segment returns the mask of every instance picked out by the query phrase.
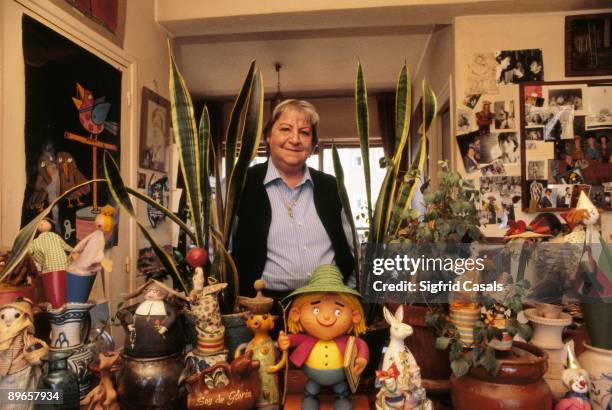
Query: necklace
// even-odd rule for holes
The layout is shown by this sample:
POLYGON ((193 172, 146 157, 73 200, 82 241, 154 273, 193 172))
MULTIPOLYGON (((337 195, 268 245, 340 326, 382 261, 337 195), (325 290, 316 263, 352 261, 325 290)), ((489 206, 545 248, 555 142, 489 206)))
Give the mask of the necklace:
POLYGON ((285 194, 277 184, 277 189, 281 195, 281 198, 283 202, 287 208, 288 215, 291 219, 292 218, 294 217, 293 210, 301 194, 302 190, 301 188, 294 200, 293 202, 289 201, 289 200, 285 194))

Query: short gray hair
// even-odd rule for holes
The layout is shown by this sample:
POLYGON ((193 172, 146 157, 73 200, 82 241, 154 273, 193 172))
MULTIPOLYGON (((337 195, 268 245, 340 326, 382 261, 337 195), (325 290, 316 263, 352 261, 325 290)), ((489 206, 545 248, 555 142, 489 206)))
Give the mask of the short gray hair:
POLYGON ((318 143, 318 136, 317 131, 319 123, 319 115, 314 107, 310 102, 303 100, 291 99, 287 99, 278 104, 274 109, 270 118, 263 130, 263 135, 266 137, 282 113, 286 111, 290 107, 297 109, 304 114, 312 129, 313 147, 318 143))

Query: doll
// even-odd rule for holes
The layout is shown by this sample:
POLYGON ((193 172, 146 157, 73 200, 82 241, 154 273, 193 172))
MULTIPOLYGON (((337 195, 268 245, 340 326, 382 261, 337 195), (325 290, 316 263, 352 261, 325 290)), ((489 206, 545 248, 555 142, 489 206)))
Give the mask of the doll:
POLYGON ((589 398, 589 377, 588 372, 581 368, 575 356, 572 343, 566 345, 567 353, 567 367, 562 374, 562 382, 569 390, 564 396, 555 406, 555 410, 591 410, 591 406, 589 398))
POLYGON ((40 266, 45 294, 47 301, 51 303, 54 309, 61 307, 66 301, 66 271, 69 261, 68 257, 66 253, 74 250, 60 236, 52 231, 52 219, 45 218, 40 221, 37 229, 39 233, 38 237, 31 242, 29 250, 35 262, 40 266))
MULTIPOLYGON (((278 339, 279 350, 286 351, 291 347, 296 348, 290 356, 291 362, 297 367, 302 368, 308 379, 302 404, 303 410, 315 410, 319 408, 318 395, 322 386, 330 386, 336 395, 334 409, 352 409, 352 404, 348 397, 350 390, 344 367, 344 357, 351 333, 358 335, 365 332, 365 324, 363 310, 358 298, 360 295, 356 290, 344 285, 341 273, 335 265, 321 265, 312 274, 308 284, 292 292, 288 297, 296 297, 289 311, 288 322, 289 335, 281 332, 278 339)), ((368 346, 362 339, 355 337, 355 360, 346 371, 357 377, 361 375, 369 360, 368 346)))
MULTIPOLYGON (((32 307, 32 302, 28 299, 20 297, 12 303, 6 304, 0 307, 0 389, 8 389, 19 391, 36 390, 37 383, 40 376, 41 357, 47 354, 48 348, 45 342, 34 337, 34 329, 32 307)), ((35 405, 31 402, 20 406, 8 406, 2 408, 21 409, 30 409, 35 405)))
POLYGON ((185 296, 181 293, 177 292, 158 281, 151 279, 131 294, 127 295, 123 299, 130 299, 142 294, 145 299, 141 303, 120 309, 117 315, 128 335, 128 340, 125 346, 125 354, 134 357, 159 357, 181 352, 184 346, 184 336, 178 319, 178 308, 169 301, 170 295, 186 300, 185 296))

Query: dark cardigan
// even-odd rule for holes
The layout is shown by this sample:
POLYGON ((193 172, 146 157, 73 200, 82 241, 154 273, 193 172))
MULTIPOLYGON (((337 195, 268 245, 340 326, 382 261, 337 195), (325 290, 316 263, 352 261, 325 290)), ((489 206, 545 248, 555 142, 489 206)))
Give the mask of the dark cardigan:
MULTIPOLYGON (((271 205, 263 182, 267 172, 267 162, 249 168, 237 213, 238 219, 238 225, 233 240, 232 255, 236 263, 240 281, 240 295, 247 296, 254 296, 253 282, 261 277, 267 260, 267 240, 272 217, 271 212, 271 205)), ((315 209, 331 241, 335 256, 335 262, 346 281, 354 270, 354 260, 343 228, 341 214, 342 208, 337 189, 336 179, 332 176, 316 170, 309 168, 314 188, 313 193, 315 209)))

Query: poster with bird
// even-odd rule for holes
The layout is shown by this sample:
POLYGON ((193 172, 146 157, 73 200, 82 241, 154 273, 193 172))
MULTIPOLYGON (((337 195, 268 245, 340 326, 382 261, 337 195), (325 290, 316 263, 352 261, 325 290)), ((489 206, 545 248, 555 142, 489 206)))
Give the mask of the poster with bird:
MULTIPOLYGON (((72 188, 90 179, 103 178, 103 156, 105 150, 110 152, 120 164, 121 71, 105 61, 35 20, 24 15, 23 22, 23 50, 25 66, 26 92, 26 110, 25 135, 27 184, 22 207, 22 225, 26 224, 57 197, 72 188)), ((78 189, 63 199, 53 210, 50 216, 54 223, 54 229, 68 243, 73 245, 93 229, 93 221, 99 210, 106 204, 116 205, 104 184, 93 184, 78 189)), ((108 245, 116 244, 116 227, 108 245)))

